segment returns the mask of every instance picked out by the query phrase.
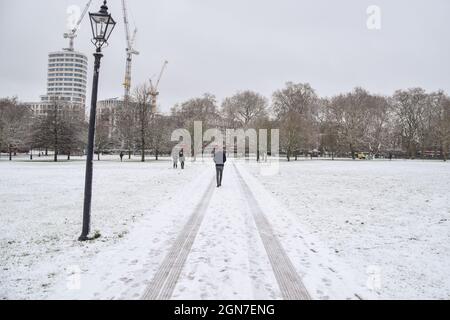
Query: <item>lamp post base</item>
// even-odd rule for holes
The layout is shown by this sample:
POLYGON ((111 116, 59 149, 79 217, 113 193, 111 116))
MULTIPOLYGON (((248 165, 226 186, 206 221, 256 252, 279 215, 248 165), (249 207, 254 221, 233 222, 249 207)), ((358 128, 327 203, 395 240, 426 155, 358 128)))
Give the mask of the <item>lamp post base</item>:
POLYGON ((92 239, 86 236, 80 236, 78 239, 78 241, 82 242, 91 240, 92 239))

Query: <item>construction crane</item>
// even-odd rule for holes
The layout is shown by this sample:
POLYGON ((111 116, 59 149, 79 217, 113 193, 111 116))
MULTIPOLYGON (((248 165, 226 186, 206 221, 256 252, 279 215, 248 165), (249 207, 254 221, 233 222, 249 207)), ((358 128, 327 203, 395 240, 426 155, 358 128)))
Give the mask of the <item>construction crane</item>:
POLYGON ((165 61, 163 65, 160 73, 156 83, 155 86, 153 83, 151 78, 150 81, 150 91, 149 93, 151 97, 151 105, 152 113, 155 113, 157 108, 157 98, 159 95, 158 89, 160 81, 165 70, 167 66, 168 62, 169 61, 165 61))
POLYGON ((126 58, 126 65, 125 80, 123 84, 125 89, 124 98, 125 101, 128 101, 129 99, 131 83, 132 59, 133 55, 139 55, 139 52, 134 49, 134 43, 136 38, 137 28, 135 28, 132 36, 130 38, 130 33, 129 26, 127 9, 125 0, 122 0, 122 4, 124 21, 125 28, 126 42, 127 45, 126 50, 127 57, 126 58))
POLYGON ((66 51, 74 51, 74 40, 77 36, 77 33, 82 22, 92 2, 92 0, 90 0, 86 5, 83 12, 82 13, 77 22, 73 28, 73 29, 68 32, 64 33, 64 37, 65 39, 69 38, 69 48, 65 48, 66 51))

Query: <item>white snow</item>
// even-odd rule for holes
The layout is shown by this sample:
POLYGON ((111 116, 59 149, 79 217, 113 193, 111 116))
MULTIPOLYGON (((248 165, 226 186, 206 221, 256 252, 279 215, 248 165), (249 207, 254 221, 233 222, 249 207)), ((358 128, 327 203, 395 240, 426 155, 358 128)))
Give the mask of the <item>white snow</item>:
POLYGON ((281 295, 268 259, 251 214, 248 210, 244 196, 239 187, 235 170, 231 165, 227 165, 225 169, 222 187, 213 195, 205 218, 174 292, 174 299, 262 299, 280 299, 281 295))
MULTIPOLYGON (((80 268, 83 274, 87 273, 89 267, 99 254, 112 248, 118 248, 123 239, 129 237, 128 233, 135 227, 148 222, 158 233, 147 235, 152 242, 167 242, 177 229, 170 228, 183 223, 183 216, 188 215, 190 211, 183 209, 183 201, 188 202, 191 198, 195 199, 195 194, 191 189, 194 184, 193 180, 204 170, 199 166, 187 166, 183 172, 173 170, 169 161, 144 163, 134 162, 123 163, 102 161, 94 163, 94 181, 92 209, 92 230, 99 230, 103 237, 91 243, 79 243, 77 239, 81 231, 85 163, 81 161, 56 163, 46 162, 2 162, 0 164, 0 219, 2 223, 0 227, 0 298, 44 298, 54 294, 52 289, 58 281, 65 286, 71 268, 80 268), (164 210, 165 203, 177 206, 173 211, 164 210), (182 199, 174 200, 179 193, 183 194, 182 199), (188 192, 182 192, 188 186, 188 192)), ((111 267, 105 264, 118 262, 127 251, 112 252, 114 260, 102 260, 103 268, 97 271, 104 277, 111 267)), ((81 292, 57 292, 56 296, 70 293, 83 298, 92 294, 85 285, 92 285, 87 281, 83 281, 81 292)), ((145 238, 135 244, 145 244, 145 238)), ((151 246, 144 249, 152 250, 151 246)), ((127 268, 120 264, 121 269, 127 268)))
POLYGON ((354 276, 359 284, 367 284, 377 298, 388 299, 449 299, 450 292, 450 163, 426 161, 313 161, 281 162, 279 175, 271 176, 260 175, 260 167, 250 164, 246 167, 282 205, 297 216, 298 226, 303 229, 304 234, 314 234, 325 247, 345 263, 349 272, 354 276))
MULTIPOLYGON (((261 166, 252 162, 230 161, 225 168, 223 187, 215 190, 172 297, 176 299, 281 299, 281 293, 237 177, 238 171, 252 191, 279 240, 312 297, 316 299, 435 298, 444 299, 450 297, 450 164, 438 162, 406 161, 313 161, 281 162, 279 174, 273 176, 261 174, 261 166)), ((170 160, 146 163, 106 161, 94 162, 94 188, 92 212, 92 230, 99 230, 103 236, 94 242, 80 243, 76 240, 80 232, 84 182, 84 161, 58 163, 20 161, 0 163, 0 299, 139 299, 214 177, 214 165, 188 162, 185 171, 171 169, 170 160)))

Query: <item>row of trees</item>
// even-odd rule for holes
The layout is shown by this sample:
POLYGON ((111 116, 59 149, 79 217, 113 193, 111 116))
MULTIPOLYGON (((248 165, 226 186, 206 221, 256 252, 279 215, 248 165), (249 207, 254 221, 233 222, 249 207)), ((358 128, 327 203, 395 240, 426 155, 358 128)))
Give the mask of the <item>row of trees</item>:
MULTIPOLYGON (((97 119, 96 150, 98 154, 110 150, 128 151, 130 158, 132 153, 139 152, 143 162, 149 152, 157 158, 161 154, 169 154, 174 144, 170 139, 172 131, 179 128, 187 129, 194 137, 194 121, 202 121, 204 131, 209 128, 250 129, 280 129, 280 150, 289 160, 312 152, 323 155, 355 157, 355 153, 364 152, 376 156, 394 154, 411 158, 430 156, 447 159, 450 145, 450 99, 443 91, 427 93, 421 87, 396 91, 391 97, 373 94, 361 88, 356 88, 351 92, 321 99, 309 84, 288 82, 284 88, 274 92, 271 101, 256 92, 244 91, 227 98, 219 105, 214 95, 208 94, 175 105, 167 116, 152 112, 148 85, 138 86, 128 103, 108 113, 101 113, 97 119)), ((55 162, 59 153, 69 155, 78 152, 83 152, 86 139, 86 124, 83 116, 75 112, 64 112, 64 107, 55 103, 44 116, 33 117, 27 107, 19 104, 16 99, 1 99, 0 104, 0 148, 11 153, 18 148, 27 150, 39 148, 55 150, 55 162)))
POLYGON ((10 160, 15 152, 27 152, 39 149, 47 154, 49 149, 53 151, 54 162, 58 160, 58 154, 66 154, 69 160, 72 153, 83 153, 86 136, 86 126, 83 113, 72 109, 68 109, 67 106, 56 102, 49 104, 45 114, 38 116, 33 115, 32 110, 26 105, 20 104, 16 98, 6 98, 0 100, 0 150, 8 152, 10 160))
POLYGON ((420 88, 396 91, 392 97, 386 97, 372 94, 358 87, 353 92, 339 95, 330 99, 321 100, 317 121, 318 128, 321 139, 320 144, 324 150, 332 152, 342 152, 346 150, 354 157, 356 151, 365 151, 375 156, 388 153, 399 153, 411 158, 429 155, 435 157, 447 158, 450 140, 450 99, 442 91, 429 93, 420 88))
POLYGON ((356 152, 364 152, 374 157, 391 154, 412 158, 430 156, 447 159, 450 145, 450 98, 442 91, 427 93, 421 87, 397 91, 390 97, 372 94, 361 88, 356 88, 351 92, 328 98, 320 98, 309 84, 297 84, 289 82, 283 89, 277 91, 273 94, 271 104, 266 98, 255 92, 249 91, 240 92, 231 97, 225 99, 219 108, 213 95, 206 94, 200 98, 195 98, 175 106, 171 111, 172 122, 181 128, 188 128, 192 133, 194 121, 202 121, 204 129, 217 127, 228 128, 280 129, 280 142, 281 152, 285 154, 288 160, 299 155, 314 152, 322 155, 355 157, 356 152))

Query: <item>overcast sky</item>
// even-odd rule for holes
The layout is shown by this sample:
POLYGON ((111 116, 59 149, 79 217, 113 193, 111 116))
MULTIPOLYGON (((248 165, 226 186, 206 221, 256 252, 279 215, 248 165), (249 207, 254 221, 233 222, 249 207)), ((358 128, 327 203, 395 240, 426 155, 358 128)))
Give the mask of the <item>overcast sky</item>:
MULTIPOLYGON (((288 81, 310 83, 320 95, 327 96, 350 90, 356 86, 362 86, 375 93, 392 94, 396 89, 421 86, 428 90, 444 89, 450 94, 450 0, 339 0, 270 0, 129 0, 130 22, 138 27, 136 48, 141 54, 133 59, 133 85, 141 83, 158 73, 164 60, 170 61, 160 87, 160 103, 163 110, 167 110, 174 104, 208 92, 216 95, 219 101, 239 90, 255 90, 268 97, 288 81), (378 5, 381 9, 381 30, 369 30, 366 25, 368 16, 366 10, 369 5, 378 5)), ((67 21, 66 9, 71 5, 79 5, 82 9, 88 0, 0 0, 0 97, 17 95, 22 101, 39 101, 39 96, 46 93, 47 52, 59 50, 69 44, 63 37, 67 21)), ((110 46, 104 50, 100 80, 99 99, 123 96, 123 82, 125 67, 125 35, 120 0, 111 0, 107 2, 118 24, 110 40, 110 46)), ((89 71, 92 66, 89 20, 85 18, 74 47, 89 56, 89 71)), ((90 11, 97 11, 102 1, 94 0, 90 11)), ((91 72, 89 77, 88 97, 91 90, 91 72)))

